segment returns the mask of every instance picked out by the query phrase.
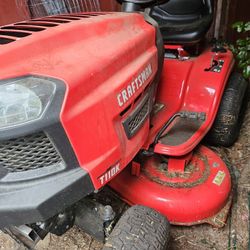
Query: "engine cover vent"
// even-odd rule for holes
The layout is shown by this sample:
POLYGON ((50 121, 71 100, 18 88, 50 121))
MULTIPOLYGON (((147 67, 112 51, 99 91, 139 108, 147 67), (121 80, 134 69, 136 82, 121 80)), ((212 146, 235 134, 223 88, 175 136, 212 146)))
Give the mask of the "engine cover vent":
POLYGON ((43 31, 49 28, 51 28, 55 27, 59 25, 70 23, 73 21, 77 21, 88 18, 92 18, 99 17, 97 16, 108 14, 106 13, 79 13, 75 14, 66 14, 53 16, 49 16, 17 23, 0 27, 0 45, 3 45, 8 44, 17 40, 19 40, 27 36, 32 35, 32 33, 43 31))

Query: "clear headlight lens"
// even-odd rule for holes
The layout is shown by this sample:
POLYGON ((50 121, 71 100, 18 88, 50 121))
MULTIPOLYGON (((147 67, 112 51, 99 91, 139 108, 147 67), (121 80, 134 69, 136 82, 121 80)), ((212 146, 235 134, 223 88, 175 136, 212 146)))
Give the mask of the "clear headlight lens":
POLYGON ((0 85, 0 129, 18 125, 26 123, 38 119, 42 116, 49 105, 55 93, 56 88, 55 84, 51 81, 46 79, 30 76, 15 80, 12 82, 4 83, 0 85))

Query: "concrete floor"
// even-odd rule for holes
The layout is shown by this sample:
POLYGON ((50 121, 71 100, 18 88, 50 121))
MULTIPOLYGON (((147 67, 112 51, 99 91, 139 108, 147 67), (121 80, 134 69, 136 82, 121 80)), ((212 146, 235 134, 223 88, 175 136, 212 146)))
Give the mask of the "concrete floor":
MULTIPOLYGON (((249 230, 249 215, 250 173, 250 105, 249 105, 239 140, 233 147, 217 149, 224 159, 228 159, 234 167, 238 181, 238 186, 236 196, 235 196, 232 208, 231 213, 224 228, 220 229, 213 228, 212 226, 206 225, 187 227, 172 227, 171 236, 170 250, 201 250, 205 249, 220 250, 248 250, 249 230)), ((44 241, 39 243, 36 249, 39 250, 81 250, 96 250, 101 249, 102 244, 96 241, 79 229, 75 227, 61 237, 59 237, 52 235, 48 235, 44 241)), ((0 250, 23 250, 24 248, 15 242, 8 236, 0 232, 0 250)))

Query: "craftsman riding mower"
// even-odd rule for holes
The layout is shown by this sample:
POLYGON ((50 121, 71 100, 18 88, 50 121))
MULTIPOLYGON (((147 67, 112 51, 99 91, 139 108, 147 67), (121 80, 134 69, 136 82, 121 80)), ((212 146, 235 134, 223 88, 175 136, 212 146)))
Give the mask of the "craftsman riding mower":
POLYGON ((88 13, 64 14, 40 18, 0 27, 0 131, 0 228, 30 248, 34 248, 36 243, 50 233, 61 235, 76 224, 97 238, 106 242, 104 249, 166 249, 170 224, 179 225, 192 225, 206 223, 219 227, 223 226, 232 201, 230 172, 224 162, 209 148, 199 145, 203 138, 212 145, 231 146, 237 138, 247 84, 239 74, 233 72, 234 61, 232 53, 219 42, 207 45, 204 38, 213 20, 212 0, 173 0, 167 1, 145 0, 127 0, 122 2, 123 13, 88 13), (105 192, 118 193, 121 199, 131 206, 123 215, 109 202, 105 201, 105 192))

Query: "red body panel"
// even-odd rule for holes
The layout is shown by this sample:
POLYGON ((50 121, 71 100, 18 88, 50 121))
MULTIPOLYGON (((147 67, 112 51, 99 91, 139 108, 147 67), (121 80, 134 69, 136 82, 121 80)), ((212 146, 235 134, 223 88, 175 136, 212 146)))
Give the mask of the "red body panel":
POLYGON ((61 113, 61 120, 81 167, 88 171, 97 190, 102 186, 99 178, 113 166, 119 164, 119 170, 125 167, 133 158, 145 142, 149 132, 149 123, 148 119, 141 129, 132 139, 128 140, 123 129, 122 122, 130 112, 121 117, 120 113, 134 101, 153 79, 158 67, 157 49, 155 45, 155 28, 147 23, 141 14, 113 13, 104 15, 88 17, 35 33, 29 36, 1 46, 0 57, 0 71, 1 79, 12 78, 29 74, 34 74, 53 77, 64 81, 67 88, 64 104, 61 113), (118 104, 117 96, 132 80, 150 64, 152 71, 150 76, 145 82, 121 108, 118 104))
POLYGON ((153 126, 150 132, 148 140, 144 147, 148 148, 153 141, 157 132, 169 119, 174 114, 182 110, 196 112, 206 112, 206 120, 195 134, 183 144, 176 146, 163 145, 158 143, 155 148, 155 152, 172 156, 182 156, 192 151, 199 143, 211 127, 216 116, 227 80, 234 64, 233 54, 229 51, 224 54, 220 54, 219 59, 224 60, 224 64, 221 73, 206 71, 204 70, 210 67, 211 61, 214 55, 209 49, 197 57, 182 61, 175 59, 165 59, 162 77, 158 90, 158 94, 156 102, 164 104, 166 106, 161 111, 154 116, 151 122, 153 126))
MULTIPOLYGON (((224 62, 221 72, 204 71, 210 67, 211 62, 215 55, 210 50, 206 50, 202 54, 195 58, 191 58, 187 60, 169 59, 165 59, 161 81, 158 89, 156 102, 160 104, 164 104, 164 108, 157 110, 151 121, 151 127, 149 136, 144 148, 148 149, 153 142, 157 133, 168 120, 176 113, 180 111, 202 112, 206 113, 206 119, 194 134, 188 139, 181 144, 174 146, 163 144, 158 142, 154 148, 154 152, 158 153, 151 157, 144 156, 144 159, 138 163, 134 163, 111 181, 110 186, 127 202, 131 205, 138 204, 148 206, 157 210, 166 216, 172 224, 191 225, 204 223, 206 222, 218 227, 224 226, 231 202, 230 194, 231 188, 231 181, 230 174, 224 162, 212 151, 202 146, 194 149, 206 134, 211 127, 216 116, 227 80, 232 70, 234 63, 233 54, 229 51, 224 54, 220 54, 218 60, 223 60, 224 62), (163 155, 170 156, 164 161, 163 155)), ((180 49, 180 46, 172 46, 172 49, 180 49)))

